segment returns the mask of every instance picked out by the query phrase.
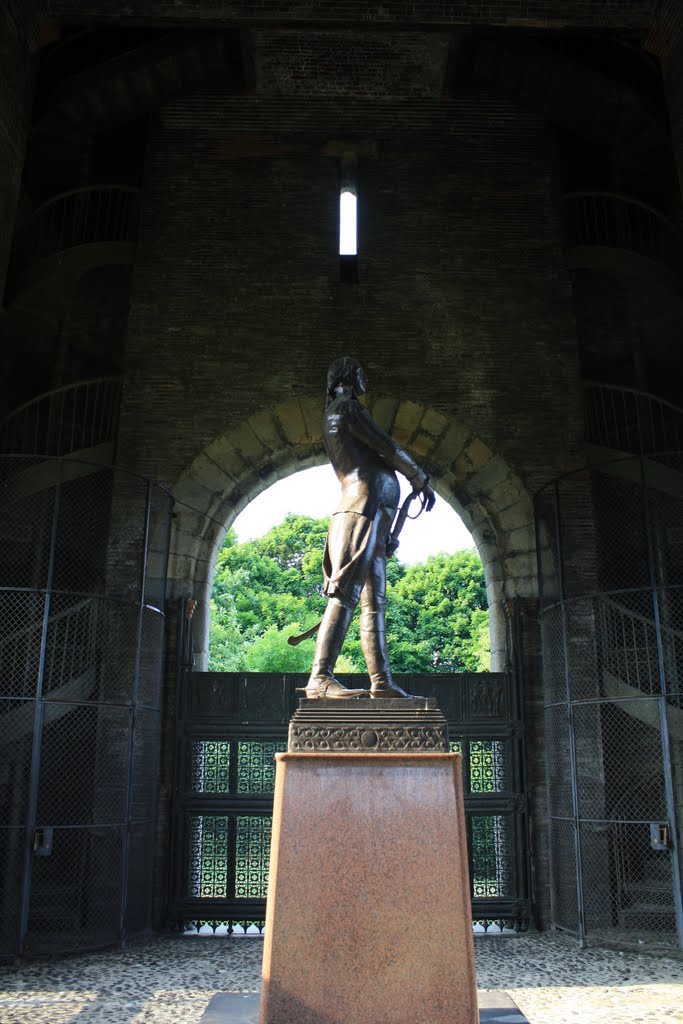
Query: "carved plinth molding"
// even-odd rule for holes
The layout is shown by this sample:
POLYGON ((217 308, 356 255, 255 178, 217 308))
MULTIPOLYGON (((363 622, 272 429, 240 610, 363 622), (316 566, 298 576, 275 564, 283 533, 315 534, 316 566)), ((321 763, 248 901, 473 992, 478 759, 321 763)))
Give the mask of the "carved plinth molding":
POLYGON ((331 753, 448 752, 449 748, 446 718, 438 708, 433 698, 412 698, 408 699, 301 700, 289 726, 288 753, 331 753))

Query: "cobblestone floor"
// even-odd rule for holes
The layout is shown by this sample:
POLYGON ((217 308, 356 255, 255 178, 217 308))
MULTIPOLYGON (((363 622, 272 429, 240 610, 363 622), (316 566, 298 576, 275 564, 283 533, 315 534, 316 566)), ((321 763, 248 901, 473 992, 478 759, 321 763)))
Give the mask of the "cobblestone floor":
MULTIPOLYGON (((263 940, 247 936, 229 939, 157 937, 126 949, 0 968, 0 1024, 197 1024, 215 992, 249 992, 258 990, 263 940)), ((658 1024, 683 1021, 683 960, 663 955, 596 949, 579 950, 575 943, 558 934, 531 934, 513 937, 481 937, 475 941, 479 989, 505 989, 533 1024, 658 1024)))

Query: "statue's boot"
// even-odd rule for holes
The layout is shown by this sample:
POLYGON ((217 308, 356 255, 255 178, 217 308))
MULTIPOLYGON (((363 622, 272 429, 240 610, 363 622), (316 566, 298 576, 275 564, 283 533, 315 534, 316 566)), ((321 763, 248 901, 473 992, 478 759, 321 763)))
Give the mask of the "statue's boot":
POLYGON ((353 615, 353 609, 349 609, 332 600, 328 604, 318 634, 311 674, 304 692, 308 698, 341 699, 369 697, 366 689, 348 689, 334 676, 333 671, 353 615))
POLYGON ((374 698, 410 698, 412 695, 403 690, 393 679, 390 666, 387 647, 384 611, 369 610, 363 609, 361 616, 360 633, 361 644, 371 683, 370 696, 374 698))

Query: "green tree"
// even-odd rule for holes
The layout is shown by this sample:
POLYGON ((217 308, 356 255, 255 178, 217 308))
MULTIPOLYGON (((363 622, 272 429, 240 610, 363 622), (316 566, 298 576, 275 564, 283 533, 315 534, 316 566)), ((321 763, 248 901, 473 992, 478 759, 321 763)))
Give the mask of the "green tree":
POLYGON ((238 543, 234 530, 229 531, 217 560, 212 597, 209 657, 209 669, 216 671, 272 671, 273 655, 274 632, 270 631, 267 639, 261 640, 271 627, 282 636, 283 648, 280 653, 284 664, 292 667, 281 667, 276 671, 304 671, 310 667, 311 653, 310 643, 294 649, 286 644, 286 636, 298 630, 288 629, 289 624, 300 622, 306 628, 322 616, 325 606, 321 565, 329 520, 289 515, 260 539, 238 543), (256 652, 248 653, 256 642, 256 652), (259 651, 264 660, 258 662, 259 651))
POLYGON ((239 626, 234 597, 230 594, 223 594, 212 597, 210 605, 209 650, 208 666, 210 671, 239 671, 247 644, 239 626))
MULTIPOLYGON (((296 621, 281 629, 274 625, 269 626, 262 635, 252 642, 246 649, 243 656, 244 670, 252 672, 285 673, 306 673, 310 671, 312 658, 312 644, 304 642, 297 646, 288 645, 287 639, 290 635, 300 633, 303 629, 296 621)), ((355 666, 346 655, 342 654, 336 663, 339 672, 353 672, 357 670, 355 666)))
MULTIPOLYGON (((329 520, 291 514, 261 538, 240 544, 231 530, 218 557, 212 598, 209 667, 216 671, 307 672, 312 659, 313 640, 292 648, 286 642, 287 636, 309 627, 322 616, 325 606, 321 565, 329 520)), ((394 672, 449 672, 489 670, 488 616, 483 568, 475 550, 432 556, 423 564, 406 566, 393 557, 387 564, 388 640, 394 672)), ((337 667, 340 672, 365 670, 356 616, 337 667)))
POLYGON ((426 562, 409 566, 395 588, 389 624, 389 650, 395 650, 396 671, 440 672, 444 673, 488 670, 490 658, 487 654, 488 632, 488 617, 485 579, 481 562, 475 550, 463 550, 450 555, 443 553, 429 557, 426 562))

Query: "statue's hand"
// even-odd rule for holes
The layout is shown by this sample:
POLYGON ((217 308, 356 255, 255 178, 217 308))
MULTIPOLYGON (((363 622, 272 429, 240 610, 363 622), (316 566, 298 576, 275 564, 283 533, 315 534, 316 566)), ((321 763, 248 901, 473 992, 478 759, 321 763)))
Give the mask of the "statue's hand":
POLYGON ((421 511, 431 511, 436 501, 436 496, 435 492, 429 483, 430 477, 422 471, 420 469, 417 474, 412 478, 410 478, 413 488, 413 497, 420 494, 421 502, 421 511))
POLYGON ((421 492, 421 498, 424 510, 428 512, 433 508, 436 500, 436 493, 427 481, 421 492))

